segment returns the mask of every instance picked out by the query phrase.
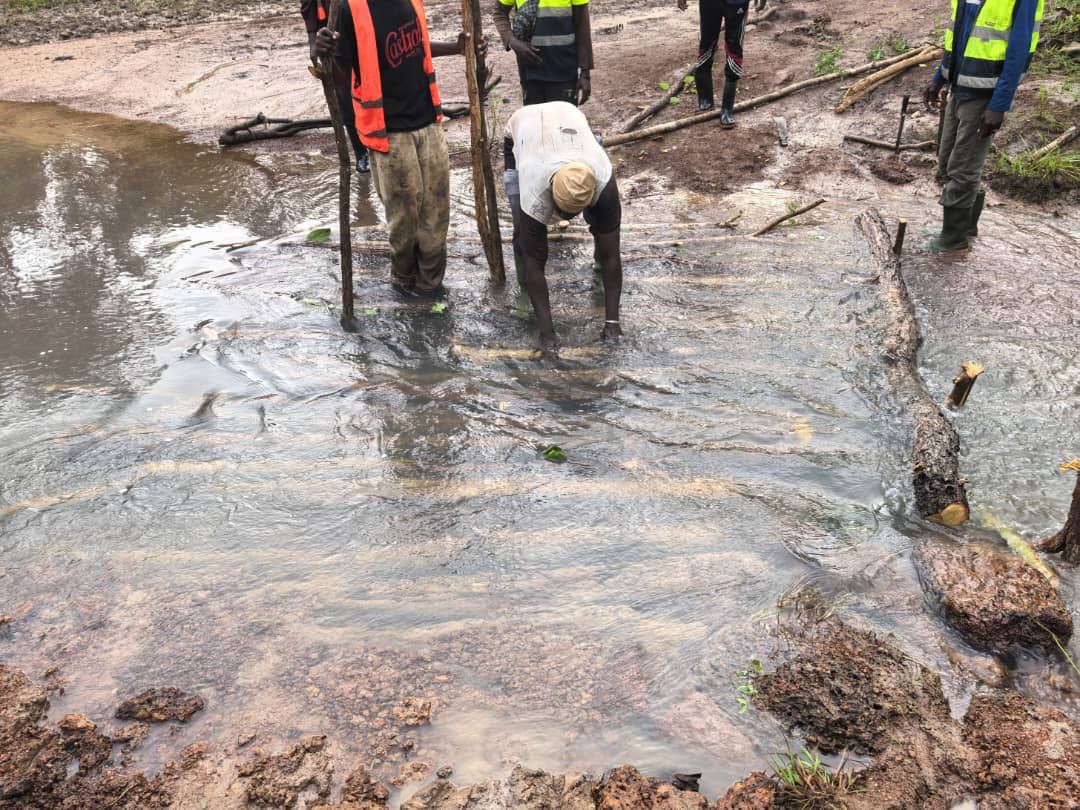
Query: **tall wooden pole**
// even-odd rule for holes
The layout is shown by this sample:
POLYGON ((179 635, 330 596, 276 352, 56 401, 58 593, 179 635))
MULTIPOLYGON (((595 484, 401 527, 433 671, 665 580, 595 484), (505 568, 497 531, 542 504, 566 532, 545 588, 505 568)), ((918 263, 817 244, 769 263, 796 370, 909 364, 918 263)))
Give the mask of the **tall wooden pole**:
POLYGON ((506 276, 499 223, 494 171, 491 162, 491 148, 483 104, 483 90, 487 72, 483 58, 478 55, 475 47, 482 37, 480 0, 462 0, 463 28, 472 35, 465 54, 470 108, 472 155, 472 170, 477 224, 492 278, 498 284, 504 284, 506 276))
MULTIPOLYGON (((353 291, 353 275, 350 218, 350 189, 351 173, 350 146, 338 103, 334 79, 334 57, 329 55, 322 58, 320 69, 320 76, 327 105, 332 121, 339 161, 339 239, 342 297, 342 307, 341 324, 346 331, 355 331, 353 291)), ((326 27, 335 32, 337 18, 344 0, 331 0, 326 27)))

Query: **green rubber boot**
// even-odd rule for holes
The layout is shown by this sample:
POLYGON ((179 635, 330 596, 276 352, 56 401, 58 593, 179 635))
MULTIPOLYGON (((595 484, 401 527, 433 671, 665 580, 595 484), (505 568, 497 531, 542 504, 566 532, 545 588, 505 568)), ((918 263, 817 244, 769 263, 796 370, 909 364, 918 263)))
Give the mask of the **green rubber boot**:
POLYGON ((943 224, 941 233, 930 242, 928 249, 931 253, 936 253, 963 250, 970 248, 966 236, 971 220, 972 208, 943 207, 943 224))
POLYGON ((985 190, 978 190, 971 212, 971 217, 966 236, 971 237, 978 236, 978 222, 984 206, 985 200, 985 190))

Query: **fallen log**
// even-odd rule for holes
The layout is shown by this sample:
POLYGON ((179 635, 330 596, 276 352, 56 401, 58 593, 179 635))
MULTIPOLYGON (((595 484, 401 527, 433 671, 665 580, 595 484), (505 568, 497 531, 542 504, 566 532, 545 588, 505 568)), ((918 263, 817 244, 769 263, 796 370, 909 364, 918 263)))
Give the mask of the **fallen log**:
POLYGON ((228 146, 260 140, 290 137, 306 130, 333 127, 332 119, 328 118, 295 120, 291 119, 267 118, 262 112, 238 125, 227 128, 219 137, 218 144, 224 146, 228 146))
POLYGON ((1038 545, 1041 550, 1052 553, 1061 553, 1066 560, 1075 565, 1080 565, 1080 457, 1060 465, 1063 471, 1074 471, 1078 473, 1070 508, 1064 527, 1057 533, 1038 545))
POLYGON ((910 68, 924 62, 939 59, 942 53, 941 49, 926 46, 900 61, 873 73, 858 81, 848 88, 835 110, 838 114, 843 112, 867 94, 878 87, 896 77, 910 68))
POLYGON ((922 517, 951 526, 960 525, 970 517, 965 482, 959 471, 960 442, 958 433, 934 401, 918 371, 917 354, 921 339, 913 307, 901 270, 899 259, 893 251, 894 240, 877 210, 871 209, 856 216, 856 225, 868 243, 881 282, 886 321, 885 360, 890 381, 911 414, 913 425, 912 451, 914 492, 917 510, 922 517))
MULTIPOLYGON (((844 134, 843 140, 891 150, 896 150, 896 144, 880 140, 857 135, 844 134)), ((907 144, 901 144, 899 148, 901 151, 914 150, 921 150, 933 148, 935 145, 935 140, 926 140, 907 144)))
POLYGON ((750 235, 756 237, 761 236, 783 222, 793 218, 809 211, 825 202, 825 198, 821 198, 811 203, 801 207, 771 221, 750 235))
POLYGON ((620 133, 630 132, 646 120, 671 105, 671 100, 681 94, 686 85, 686 77, 691 75, 695 63, 690 63, 681 70, 670 84, 668 89, 660 99, 635 115, 623 126, 619 128, 620 133))
MULTIPOLYGON (((910 51, 890 59, 867 63, 852 68, 842 69, 833 73, 794 83, 769 93, 738 103, 734 107, 734 112, 741 112, 785 97, 799 91, 885 67, 911 57, 914 52, 923 53, 925 46, 915 51, 910 51)), ((683 128, 718 118, 721 113, 720 107, 709 111, 643 129, 620 133, 602 140, 605 147, 613 147, 644 138, 665 134, 683 128)))

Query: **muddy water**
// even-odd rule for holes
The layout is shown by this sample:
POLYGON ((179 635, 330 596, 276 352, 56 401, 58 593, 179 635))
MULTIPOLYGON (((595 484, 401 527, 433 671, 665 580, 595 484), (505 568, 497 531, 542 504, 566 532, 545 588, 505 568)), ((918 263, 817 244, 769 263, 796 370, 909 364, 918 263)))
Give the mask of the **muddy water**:
MULTIPOLYGON (((173 685, 201 693, 208 707, 172 738, 159 729, 136 761, 152 769, 197 738, 230 752, 238 733, 252 731, 272 750, 305 733, 328 733, 342 773, 363 758, 391 777, 405 758, 452 767, 462 783, 500 773, 515 761, 556 770, 599 769, 627 760, 653 773, 703 770, 705 790, 714 794, 785 746, 784 731, 763 713, 740 712, 738 684, 751 659, 773 657, 777 601, 810 584, 944 670, 954 696, 970 694, 971 682, 949 671, 943 643, 957 644, 926 611, 907 558, 905 441, 877 361, 881 339, 876 286, 850 230, 856 204, 832 203, 762 241, 734 237, 715 225, 737 208, 753 223, 783 211, 791 195, 762 188, 716 204, 626 179, 624 341, 615 349, 596 342, 603 305, 577 225, 552 250, 550 281, 565 356, 557 362, 531 359, 534 331, 514 292, 489 287, 459 174, 445 312, 394 300, 373 195, 362 181, 356 199, 360 332, 341 333, 333 251, 300 244, 309 228, 335 220, 334 165, 326 156, 227 154, 184 142, 175 132, 45 107, 1 105, 0 366, 0 610, 15 620, 0 632, 0 655, 36 676, 58 666, 66 688, 51 710, 107 719, 118 700, 151 685, 173 685), (432 724, 411 728, 393 710, 407 697, 433 700, 432 724), (537 451, 550 443, 564 447, 569 462, 551 465, 537 451)), ((915 261, 909 272, 928 319, 927 375, 939 388, 966 358, 991 366, 961 420, 974 499, 1019 530, 1042 533, 1064 517, 1070 483, 1051 468, 1078 446, 1076 230, 1017 211, 989 212, 988 230, 1022 229, 1009 237, 986 236, 968 262, 915 261), (1058 266, 1021 248, 1020 231, 1053 243, 1058 266)), ((1062 666, 1021 661, 1020 685, 1036 690, 1062 666)), ((1070 696, 1055 690, 1047 698, 1075 713, 1070 696)))

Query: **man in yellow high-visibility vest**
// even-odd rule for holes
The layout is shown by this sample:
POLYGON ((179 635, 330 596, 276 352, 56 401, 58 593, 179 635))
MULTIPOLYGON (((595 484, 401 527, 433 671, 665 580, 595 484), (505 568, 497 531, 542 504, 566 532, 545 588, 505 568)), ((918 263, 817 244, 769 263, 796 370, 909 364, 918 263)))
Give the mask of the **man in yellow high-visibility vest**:
POLYGON ((979 188, 982 168, 990 149, 992 136, 1001 126, 1006 112, 1010 109, 1015 92, 1029 65, 1039 39, 1039 25, 1043 16, 1044 0, 952 0, 952 25, 945 35, 943 59, 923 95, 928 108, 946 104, 938 157, 938 178, 942 185, 943 225, 941 233, 929 243, 932 252, 961 250, 969 247, 968 237, 976 235, 985 193, 979 188))
POLYGON ((579 106, 586 102, 591 92, 590 72, 593 66, 593 54, 589 13, 589 0, 494 0, 494 23, 504 47, 516 53, 524 106, 562 100, 579 106))

